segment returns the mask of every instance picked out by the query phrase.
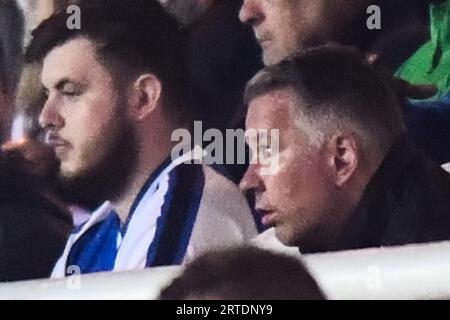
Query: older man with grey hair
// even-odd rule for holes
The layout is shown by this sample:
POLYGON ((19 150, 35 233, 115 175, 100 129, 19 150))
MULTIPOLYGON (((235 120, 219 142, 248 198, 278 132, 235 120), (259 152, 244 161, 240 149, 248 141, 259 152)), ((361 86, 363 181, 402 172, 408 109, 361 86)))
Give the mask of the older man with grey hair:
MULTIPOLYGON (((245 97, 249 109, 246 124, 247 129, 279 129, 279 148, 269 144, 257 150, 270 158, 277 158, 279 165, 270 175, 263 175, 264 164, 251 164, 241 183, 241 188, 256 193, 256 207, 267 227, 275 227, 277 237, 285 244, 299 247, 304 253, 406 244, 450 239, 450 205, 447 198, 450 193, 450 176, 437 165, 427 160, 408 140, 400 108, 400 100, 392 85, 389 77, 366 62, 364 55, 352 48, 336 46, 323 46, 308 50, 290 60, 266 68, 255 76, 247 86, 245 97)), ((250 149, 256 145, 249 139, 250 149)))

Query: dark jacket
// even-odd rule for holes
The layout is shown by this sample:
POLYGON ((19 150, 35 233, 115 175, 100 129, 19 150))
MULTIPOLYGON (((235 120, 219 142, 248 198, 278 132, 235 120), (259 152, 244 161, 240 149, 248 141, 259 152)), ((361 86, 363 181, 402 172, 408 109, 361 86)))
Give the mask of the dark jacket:
POLYGON ((416 146, 426 154, 431 159, 439 163, 445 163, 450 161, 450 145, 448 139, 450 135, 450 92, 440 100, 426 100, 420 101, 416 100, 408 103, 405 110, 405 120, 411 136, 416 146))
POLYGON ((407 140, 403 139, 395 145, 378 170, 367 187, 362 199, 353 216, 352 220, 338 245, 338 250, 356 249, 370 247, 390 246, 446 240, 450 240, 450 175, 435 163, 430 161, 407 140))
POLYGON ((49 276, 57 259, 61 254, 68 235, 72 226, 71 216, 52 199, 52 192, 45 191, 48 186, 37 181, 19 169, 15 160, 6 156, 4 153, 0 153, 0 282, 44 278, 49 276))
MULTIPOLYGON (((243 25, 239 20, 239 11, 242 5, 242 0, 216 0, 212 6, 190 27, 187 44, 187 60, 190 83, 191 103, 193 107, 194 119, 202 121, 204 130, 215 128, 220 130, 242 128, 244 127, 246 109, 243 103, 243 95, 246 84, 263 65, 261 59, 261 50, 255 39, 251 28, 243 25)), ((236 164, 230 165, 213 165, 218 171, 238 184, 248 166, 236 164)))
POLYGON ((254 37, 251 29, 241 24, 239 20, 239 11, 242 5, 242 0, 216 0, 212 6, 193 24, 188 32, 187 51, 187 60, 191 86, 192 102, 194 109, 194 119, 202 120, 205 130, 209 128, 216 128, 220 129, 233 128, 244 125, 246 111, 243 105, 243 94, 246 84, 263 65, 261 59, 261 50, 254 37))

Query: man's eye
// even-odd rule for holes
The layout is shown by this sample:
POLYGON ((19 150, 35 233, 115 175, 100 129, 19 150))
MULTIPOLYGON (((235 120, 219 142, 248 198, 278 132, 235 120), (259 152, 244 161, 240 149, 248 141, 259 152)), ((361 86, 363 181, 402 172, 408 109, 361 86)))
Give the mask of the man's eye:
POLYGON ((76 96, 80 95, 80 92, 75 90, 66 90, 62 91, 62 94, 66 96, 76 96))
POLYGON ((81 89, 79 86, 72 84, 68 83, 61 87, 60 92, 63 96, 74 97, 72 96, 77 96, 81 95, 81 89))

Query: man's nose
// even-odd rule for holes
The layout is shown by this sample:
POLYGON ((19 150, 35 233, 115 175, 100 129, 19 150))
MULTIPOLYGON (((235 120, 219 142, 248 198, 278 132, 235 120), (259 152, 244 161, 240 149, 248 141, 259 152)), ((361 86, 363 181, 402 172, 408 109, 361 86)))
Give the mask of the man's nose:
POLYGON ((239 18, 242 23, 253 25, 259 24, 263 19, 263 15, 258 4, 257 5, 256 0, 245 0, 240 10, 239 14, 239 18))
POLYGON ((58 110, 56 102, 52 99, 48 98, 45 103, 43 107, 39 116, 39 124, 43 129, 52 128, 60 128, 64 126, 64 120, 60 114, 58 110))
POLYGON ((260 177, 258 173, 257 165, 253 164, 250 164, 241 181, 239 186, 241 190, 241 191, 246 192, 256 190, 260 190, 262 187, 262 182, 260 177))

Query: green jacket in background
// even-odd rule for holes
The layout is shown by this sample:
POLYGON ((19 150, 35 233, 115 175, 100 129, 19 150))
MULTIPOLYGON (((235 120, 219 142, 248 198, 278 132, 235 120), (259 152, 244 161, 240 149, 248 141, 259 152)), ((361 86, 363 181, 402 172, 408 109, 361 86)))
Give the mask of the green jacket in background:
POLYGON ((410 58, 401 66, 398 72, 398 76, 414 84, 433 84, 437 86, 438 90, 438 94, 435 98, 441 98, 450 91, 450 0, 430 6, 431 24, 431 39, 426 43, 410 58))

